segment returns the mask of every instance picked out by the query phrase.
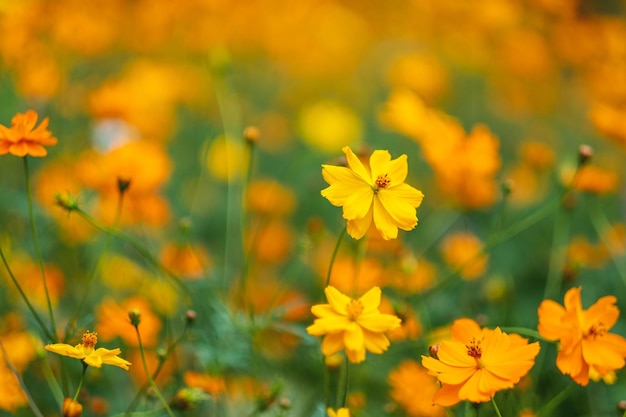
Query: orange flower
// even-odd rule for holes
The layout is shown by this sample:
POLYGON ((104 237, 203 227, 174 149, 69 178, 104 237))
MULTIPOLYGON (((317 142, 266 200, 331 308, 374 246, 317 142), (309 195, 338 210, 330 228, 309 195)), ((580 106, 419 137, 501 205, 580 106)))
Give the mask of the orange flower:
POLYGON ((580 293, 583 287, 577 287, 567 291, 564 298, 564 307, 551 300, 543 300, 538 309, 539 323, 538 328, 540 335, 549 341, 560 341, 560 348, 556 362, 558 368, 564 374, 570 375, 575 382, 583 386, 588 385, 590 374, 596 374, 601 377, 624 367, 626 355, 626 339, 619 335, 607 332, 615 324, 619 316, 619 311, 615 304, 617 300, 615 296, 606 296, 601 298, 588 309, 582 309, 580 293))
POLYGON ((216 396, 224 392, 226 388, 224 379, 220 377, 212 376, 208 374, 204 374, 191 371, 186 371, 183 378, 185 383, 188 387, 201 389, 206 392, 214 396, 216 396))
POLYGON ((406 360, 391 372, 389 373, 388 382, 391 390, 390 397, 405 410, 408 416, 413 417, 437 417, 445 415, 445 410, 439 406, 433 406, 431 400, 439 388, 437 380, 428 374, 427 370, 412 360, 406 360))
POLYGON ((447 264, 455 270, 459 270, 461 277, 466 280, 474 280, 480 278, 485 272, 487 268, 488 258, 486 254, 481 253, 482 242, 476 236, 468 232, 459 232, 446 237, 442 244, 442 255, 447 264))
POLYGON ((23 157, 27 155, 35 157, 42 157, 47 155, 47 151, 44 146, 52 146, 57 144, 57 140, 47 128, 49 120, 47 117, 42 120, 38 127, 35 128, 38 117, 37 111, 31 109, 23 113, 17 113, 12 119, 10 128, 4 126, 0 124, 0 155, 10 153, 16 156, 23 157))
POLYGON ((433 403, 444 406, 452 406, 463 400, 475 402, 485 402, 490 400, 497 391, 511 388, 534 366, 534 360, 540 349, 539 342, 528 344, 528 340, 514 334, 508 335, 497 328, 493 330, 479 327, 477 323, 470 319, 459 319, 454 322, 451 328, 452 340, 441 342, 437 351, 437 358, 422 356, 422 365, 429 369, 429 373, 437 377, 442 384, 442 388, 433 396, 433 403))

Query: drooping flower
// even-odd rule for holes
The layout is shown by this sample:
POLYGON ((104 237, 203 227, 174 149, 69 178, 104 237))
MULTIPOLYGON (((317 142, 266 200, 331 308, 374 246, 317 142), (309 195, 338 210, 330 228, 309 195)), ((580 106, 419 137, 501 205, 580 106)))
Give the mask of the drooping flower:
POLYGON ((307 328, 307 332, 314 336, 324 336, 322 344, 322 353, 326 356, 332 355, 344 348, 349 360, 355 364, 365 360, 366 350, 378 354, 383 353, 388 347, 390 343, 384 332, 400 327, 401 320, 393 315, 380 313, 378 308, 381 301, 381 291, 379 287, 373 287, 357 300, 344 295, 332 286, 328 286, 324 291, 329 304, 319 304, 312 307, 311 311, 317 318, 312 325, 307 328))
POLYGON ((498 328, 493 330, 481 327, 472 319, 459 319, 454 322, 451 328, 452 340, 441 342, 436 352, 436 357, 422 356, 422 364, 428 369, 430 374, 436 376, 443 385, 433 398, 433 403, 444 406, 452 406, 460 401, 485 402, 490 400, 497 391, 511 388, 534 366, 534 360, 540 349, 539 342, 529 344, 527 339, 515 334, 506 334, 498 328))
POLYGON ((563 306, 551 300, 543 300, 538 309, 539 322, 538 331, 547 340, 560 342, 560 348, 556 362, 558 368, 563 374, 570 375, 575 382, 583 386, 588 384, 590 375, 595 375, 603 377, 625 366, 626 350, 626 339, 619 335, 608 332, 616 322, 619 316, 619 310, 615 305, 617 299, 613 296, 606 296, 601 298, 588 309, 582 309, 581 294, 582 287, 569 289, 565 295, 563 306))
POLYGON ((347 231, 355 240, 363 237, 373 223, 385 240, 396 239, 399 229, 412 230, 417 224, 416 208, 420 206, 423 198, 423 193, 404 182, 408 173, 407 155, 403 155, 392 160, 388 151, 378 149, 371 154, 368 166, 364 165, 348 146, 341 149, 345 154, 348 167, 322 165, 322 174, 325 180, 330 186, 321 191, 321 195, 329 200, 331 204, 343 207, 343 216, 347 221, 347 231))
POLYGON ((82 335, 82 343, 73 346, 68 344, 59 343, 46 345, 45 349, 54 353, 74 358, 79 359, 89 366, 100 368, 104 364, 116 366, 126 370, 128 370, 131 363, 117 356, 122 352, 119 348, 111 350, 104 348, 94 349, 97 342, 97 333, 88 331, 82 335))
POLYGON ((57 138, 53 137, 51 132, 47 130, 49 120, 47 117, 42 120, 39 126, 35 127, 38 117, 37 111, 30 109, 23 113, 18 113, 12 118, 11 127, 6 127, 0 124, 0 155, 11 153, 16 156, 23 157, 27 155, 35 157, 42 157, 47 155, 47 149, 43 146, 52 146, 57 144, 57 138))

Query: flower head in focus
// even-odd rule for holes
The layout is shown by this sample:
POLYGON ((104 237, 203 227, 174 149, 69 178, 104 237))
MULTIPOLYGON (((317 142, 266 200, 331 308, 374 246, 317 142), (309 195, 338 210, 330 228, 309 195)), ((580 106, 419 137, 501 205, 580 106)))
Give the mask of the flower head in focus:
POLYGON ((122 352, 119 348, 111 350, 104 348, 94 349, 97 342, 97 333, 88 331, 82 335, 82 342, 75 346, 59 343, 46 345, 45 349, 54 353, 74 358, 79 359, 89 366, 100 368, 104 364, 117 366, 123 369, 128 370, 131 363, 117 356, 122 352))
POLYGON ((0 124, 0 155, 10 153, 16 156, 21 157, 28 155, 35 157, 43 157, 47 155, 47 149, 43 146, 52 146, 57 144, 57 140, 47 128, 49 121, 47 117, 42 120, 39 126, 35 127, 38 117, 37 112, 31 109, 23 113, 18 113, 12 118, 11 127, 6 127, 0 124))
POLYGON ((422 365, 428 369, 430 374, 436 376, 443 385, 433 398, 433 402, 442 406, 452 406, 460 401, 485 402, 490 400, 497 391, 512 388, 533 366, 540 347, 538 342, 529 344, 528 340, 515 334, 506 334, 498 328, 493 330, 481 327, 472 319, 459 319, 454 322, 451 328, 452 340, 440 342, 435 357, 422 356, 422 365))
POLYGON ((348 359, 355 364, 365 360, 366 350, 378 354, 383 353, 388 347, 390 343, 384 332, 400 327, 401 320, 393 315, 380 313, 378 308, 381 301, 381 291, 379 287, 373 287, 357 300, 344 295, 331 285, 324 290, 329 304, 314 305, 310 310, 317 318, 311 326, 307 327, 307 332, 314 336, 324 335, 322 346, 322 353, 326 356, 332 355, 344 348, 348 359))
POLYGON ((329 200, 331 204, 343 207, 343 216, 347 221, 347 231, 355 240, 363 237, 373 223, 385 240, 396 239, 399 229, 412 230, 417 224, 416 208, 420 206, 423 199, 423 193, 404 182, 408 173, 407 155, 403 155, 393 160, 387 150, 375 150, 370 157, 368 165, 364 165, 348 146, 343 149, 346 156, 347 167, 327 165, 322 165, 322 175, 329 186, 321 191, 321 195, 329 200))
POLYGON ((564 374, 570 375, 575 382, 583 386, 588 384, 590 376, 604 377, 619 369, 624 368, 626 355, 626 339, 619 335, 608 332, 616 322, 619 316, 619 311, 615 304, 617 300, 615 296, 606 296, 601 298, 588 309, 582 309, 581 294, 582 287, 569 289, 565 295, 563 306, 551 300, 543 300, 538 309, 539 322, 538 331, 547 340, 560 342, 560 348, 556 362, 558 369, 564 374))

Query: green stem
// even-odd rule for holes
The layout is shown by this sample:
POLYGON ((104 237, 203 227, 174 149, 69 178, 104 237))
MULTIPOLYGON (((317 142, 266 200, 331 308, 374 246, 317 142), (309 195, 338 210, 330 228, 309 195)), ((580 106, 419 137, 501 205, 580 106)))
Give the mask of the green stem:
MULTIPOLYGON (((87 300, 89 292, 92 286, 98 271, 99 271, 105 255, 108 251, 114 234, 107 234, 107 238, 99 257, 90 275, 86 284, 78 306, 75 310, 71 318, 68 322, 65 329, 64 341, 66 341, 69 336, 72 332, 75 326, 79 316, 87 300)), ((124 193, 120 192, 116 214, 112 228, 116 228, 120 218, 123 204, 123 199, 124 193)))
POLYGON ((502 417, 502 416, 498 407, 495 401, 495 396, 492 396, 491 398, 491 402, 495 410, 496 414, 498 417, 502 417))
POLYGON ((20 285, 13 273, 8 263, 1 246, 0 247, 0 257, 11 279, 34 318, 40 327, 45 336, 51 341, 56 341, 55 337, 46 326, 43 321, 30 302, 27 296, 20 285))
POLYGON ((343 375, 342 375, 344 380, 342 397, 341 402, 341 407, 345 409, 347 402, 347 397, 349 388, 350 372, 350 362, 347 355, 345 357, 345 369, 343 375))
POLYGON ((535 338, 533 339, 541 340, 545 340, 536 330, 520 327, 502 327, 501 330, 507 333, 514 333, 525 336, 535 338))
POLYGON ((347 227, 348 226, 344 227, 339 236, 336 243, 332 254, 327 273, 326 282, 325 287, 328 287, 330 284, 331 275, 333 266, 342 240, 346 234, 347 232, 347 227))
POLYGON ((124 241, 130 245, 152 266, 166 277, 177 287, 183 292, 188 293, 187 289, 176 275, 170 271, 155 258, 142 244, 132 237, 119 230, 104 225, 92 217, 80 208, 76 208, 75 211, 77 213, 90 224, 104 233, 111 234, 112 236, 124 241))
POLYGON ((549 266, 544 292, 544 299, 552 298, 557 295, 560 287, 562 274, 566 263, 566 245, 569 238, 569 219, 564 217, 568 215, 561 210, 557 215, 554 223, 553 236, 549 266))
POLYGON ((145 356, 145 352, 143 346, 139 330, 138 325, 134 325, 138 341, 143 367, 150 384, 154 392, 158 399, 164 407, 170 417, 175 417, 168 404, 165 400, 152 376, 148 368, 145 356))
POLYGON ((25 395, 30 408, 33 413, 36 417, 43 417, 43 415, 37 406, 34 400, 30 394, 20 374, 17 370, 9 360, 8 356, 5 349, 0 337, 0 357, 4 358, 4 362, 7 368, 13 375, 17 380, 20 387, 25 395))
POLYGON ((85 376, 88 366, 85 362, 82 362, 83 367, 80 381, 75 394, 73 398, 73 401, 76 401, 82 388, 84 382, 85 376))
MULTIPOLYGON (((567 387, 549 401, 539 410, 538 409, 537 415, 542 417, 551 415, 552 411, 568 397, 572 392, 577 385, 570 383, 567 387)), ((626 413, 625 411, 624 417, 626 417, 626 413)))
POLYGON ((23 156, 23 162, 28 204, 29 219, 31 227, 33 242, 41 274, 47 305, 49 317, 51 324, 52 334, 57 335, 56 325, 51 301, 48 288, 44 265, 34 218, 33 203, 29 170, 28 163, 28 156, 23 156))
POLYGON ((612 227, 604 212, 601 207, 600 200, 596 197, 590 207, 590 216, 591 222, 597 234, 603 243, 607 248, 612 261, 622 282, 626 285, 626 270, 624 267, 623 262, 620 262, 612 246, 611 242, 607 238, 606 234, 612 227))
MULTIPOLYGON (((172 353, 176 347, 183 339, 189 327, 189 323, 186 323, 182 333, 170 346, 163 357, 159 361, 158 365, 156 369, 152 374, 152 379, 155 380, 160 373, 166 361, 172 353)), ((140 399, 144 394, 150 385, 150 382, 146 383, 139 389, 134 398, 126 410, 125 415, 129 415, 136 407, 140 399)))

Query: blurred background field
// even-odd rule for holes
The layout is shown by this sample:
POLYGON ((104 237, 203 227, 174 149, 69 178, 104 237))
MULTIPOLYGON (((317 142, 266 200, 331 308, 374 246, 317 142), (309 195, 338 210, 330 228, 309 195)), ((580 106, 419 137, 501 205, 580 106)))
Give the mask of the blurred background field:
MULTIPOLYGON (((408 155, 409 184, 425 192, 416 229, 387 242, 372 233, 363 241, 343 240, 330 282, 346 294, 360 295, 376 284, 384 289, 383 310, 400 315, 404 326, 390 334, 391 349, 351 368, 348 404, 354 416, 441 416, 446 412, 430 404, 435 382, 416 365, 453 319, 470 316, 486 326, 537 328, 537 306, 546 297, 561 302, 566 289, 582 285, 585 307, 603 295, 614 294, 622 311, 626 305, 626 192, 624 188, 626 137, 626 3, 622 0, 411 0, 388 2, 341 0, 258 1, 192 0, 173 2, 158 0, 0 0, 0 123, 8 127, 14 114, 35 108, 58 141, 45 158, 29 158, 34 211, 59 340, 43 335, 3 267, 0 273, 0 342, 0 416, 34 416, 9 364, 13 365, 43 416, 60 415, 60 400, 74 395, 82 367, 75 360, 46 353, 44 344, 60 341, 76 345, 86 330, 98 331, 98 346, 123 349, 121 356, 134 364, 128 372, 113 368, 89 369, 79 399, 87 416, 107 416, 125 412, 147 380, 128 311, 138 307, 148 366, 152 371, 179 337, 155 381, 172 405, 182 389, 195 387, 201 401, 176 416, 323 416, 338 371, 324 368, 318 340, 304 330, 313 321, 310 306, 324 301, 323 290, 332 251, 344 225, 340 210, 321 197, 321 164, 340 164, 344 145, 365 156, 377 148, 408 155), (55 196, 74 198, 94 222, 60 207, 55 196), (593 155, 574 179, 583 143, 593 148, 593 155), (119 180, 130 181, 120 209, 119 180)), ((555 368, 556 346, 544 343, 534 369, 515 389, 498 394, 503 415, 620 416, 619 402, 626 399, 623 370, 613 383, 593 382, 552 403, 572 381, 555 368)), ((46 301, 30 229, 22 158, 4 154, 0 168, 0 243, 12 270, 41 317, 47 317, 46 301)), ((149 389, 129 415, 167 415, 149 389)), ((453 416, 495 415, 489 405, 454 407, 453 416)), ((613 331, 626 334, 622 318, 613 331)))

